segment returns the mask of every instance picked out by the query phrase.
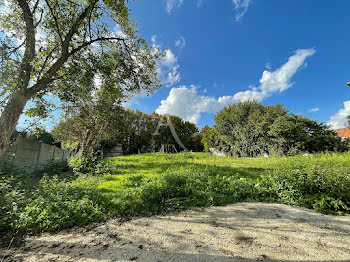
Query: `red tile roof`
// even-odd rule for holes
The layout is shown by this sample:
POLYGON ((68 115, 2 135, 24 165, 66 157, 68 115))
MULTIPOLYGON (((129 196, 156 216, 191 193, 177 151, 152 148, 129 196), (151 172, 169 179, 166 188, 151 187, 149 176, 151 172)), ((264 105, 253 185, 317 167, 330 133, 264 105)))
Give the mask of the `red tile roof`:
POLYGON ((336 132, 338 136, 343 138, 348 137, 350 137, 350 129, 346 128, 341 128, 343 129, 337 129, 333 131, 336 132))

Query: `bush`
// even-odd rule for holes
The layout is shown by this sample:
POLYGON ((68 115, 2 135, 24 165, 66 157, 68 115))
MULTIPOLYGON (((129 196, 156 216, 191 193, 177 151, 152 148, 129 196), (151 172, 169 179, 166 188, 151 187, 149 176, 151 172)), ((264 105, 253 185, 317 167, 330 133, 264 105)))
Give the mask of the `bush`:
POLYGON ((341 214, 350 213, 350 168, 339 164, 319 161, 315 162, 304 160, 300 157, 296 157, 278 166, 272 171, 270 176, 266 176, 263 183, 266 190, 262 196, 262 200, 266 200, 266 197, 281 203, 303 206, 307 208, 315 209, 317 211, 323 213, 341 214))
POLYGON ((15 228, 17 224, 19 219, 18 215, 19 211, 25 206, 26 200, 22 192, 12 187, 9 181, 3 177, 0 180, 0 197, 1 201, 0 206, 0 231, 7 230, 15 228))
POLYGON ((69 167, 72 168, 73 172, 76 173, 80 173, 84 174, 89 173, 93 173, 96 169, 100 167, 101 165, 100 163, 102 159, 102 155, 94 152, 92 152, 85 156, 80 153, 82 152, 78 152, 78 153, 71 157, 68 162, 69 167))
POLYGON ((60 181, 55 177, 51 179, 45 176, 40 182, 32 197, 32 200, 28 203, 19 217, 19 220, 15 227, 18 231, 30 230, 31 231, 53 231, 77 225, 78 226, 83 226, 91 222, 102 220, 105 216, 98 204, 96 204, 93 194, 90 190, 87 191, 82 188, 76 187, 71 184, 64 181, 60 181))
POLYGON ((306 152, 315 153, 330 151, 337 152, 346 152, 349 148, 349 142, 343 140, 332 130, 326 125, 317 121, 312 120, 303 116, 291 114, 283 105, 266 106, 261 104, 256 101, 247 101, 227 106, 215 116, 215 123, 214 128, 204 134, 203 142, 207 151, 209 146, 215 148, 233 156, 242 157, 258 157, 266 154, 272 156, 290 156, 306 152))
POLYGON ((66 161, 58 161, 60 162, 56 162, 45 165, 42 169, 37 171, 36 173, 39 174, 44 174, 55 175, 65 173, 73 171, 72 170, 68 164, 68 162, 66 161))
POLYGON ((99 161, 95 167, 86 169, 88 173, 45 175, 35 174, 29 175, 5 175, 0 182, 0 196, 2 200, 0 204, 0 230, 9 230, 20 232, 54 231, 73 226, 81 226, 113 216, 123 217, 146 216, 187 209, 191 207, 205 207, 213 205, 223 205, 243 201, 258 201, 282 203, 307 207, 323 213, 340 214, 350 213, 350 177, 350 154, 322 154, 306 157, 242 159, 219 157, 197 153, 186 153, 177 155, 159 154, 145 154, 99 161), (114 172, 109 166, 114 165, 114 172), (239 168, 231 167, 237 164, 239 168))

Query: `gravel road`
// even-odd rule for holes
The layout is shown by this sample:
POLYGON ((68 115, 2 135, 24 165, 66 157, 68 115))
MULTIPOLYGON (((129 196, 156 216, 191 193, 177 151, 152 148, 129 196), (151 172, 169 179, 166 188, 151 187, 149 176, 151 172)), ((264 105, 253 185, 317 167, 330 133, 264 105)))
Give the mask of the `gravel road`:
POLYGON ((164 262, 175 261, 211 261, 215 262, 228 261, 243 261, 247 262, 258 261, 318 261, 350 261, 350 216, 343 216, 339 217, 319 214, 307 209, 278 204, 256 203, 238 203, 232 205, 192 210, 175 214, 136 219, 125 222, 115 219, 111 219, 105 222, 84 228, 76 228, 59 232, 55 234, 43 234, 39 236, 28 236, 24 238, 20 245, 15 245, 8 250, 0 250, 1 254, 5 255, 4 261, 47 262, 51 261, 98 262, 125 261, 160 261, 164 262))

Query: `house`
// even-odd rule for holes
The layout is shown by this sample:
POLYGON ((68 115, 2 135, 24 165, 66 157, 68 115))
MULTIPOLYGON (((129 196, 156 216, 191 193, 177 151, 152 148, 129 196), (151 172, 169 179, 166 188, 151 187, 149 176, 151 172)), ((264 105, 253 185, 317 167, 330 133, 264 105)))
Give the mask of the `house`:
POLYGON ((343 139, 348 138, 350 138, 350 129, 346 128, 340 128, 342 129, 337 129, 333 131, 337 134, 337 135, 343 139))

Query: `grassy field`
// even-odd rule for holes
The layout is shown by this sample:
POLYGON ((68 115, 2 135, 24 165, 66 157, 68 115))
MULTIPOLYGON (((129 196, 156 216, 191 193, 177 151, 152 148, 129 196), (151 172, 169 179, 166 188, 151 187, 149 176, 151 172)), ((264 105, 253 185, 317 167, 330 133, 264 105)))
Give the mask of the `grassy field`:
POLYGON ((82 226, 114 216, 126 218, 137 216, 146 216, 197 207, 216 205, 223 205, 240 201, 255 201, 283 203, 307 207, 323 213, 340 214, 350 213, 350 153, 340 154, 321 154, 310 156, 300 156, 285 158, 238 158, 218 157, 203 153, 184 153, 173 155, 156 153, 152 154, 133 155, 103 160, 91 170, 85 174, 73 172, 64 164, 50 167, 40 174, 25 175, 15 174, 3 174, 0 183, 0 230, 7 230, 22 232, 54 231, 73 226, 82 226))

